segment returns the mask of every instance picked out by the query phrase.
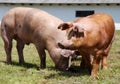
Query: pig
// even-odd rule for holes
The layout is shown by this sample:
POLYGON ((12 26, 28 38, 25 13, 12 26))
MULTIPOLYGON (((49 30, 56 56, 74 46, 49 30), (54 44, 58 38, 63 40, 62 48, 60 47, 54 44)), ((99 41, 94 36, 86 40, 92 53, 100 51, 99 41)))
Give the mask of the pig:
POLYGON ((24 62, 23 50, 25 45, 30 45, 28 44, 33 43, 35 46, 38 52, 40 59, 40 68, 43 69, 46 67, 46 55, 45 50, 47 50, 55 65, 55 69, 56 68, 60 70, 67 70, 69 67, 69 58, 64 57, 70 55, 74 55, 74 51, 67 50, 59 48, 57 44, 60 41, 66 38, 67 38, 66 33, 65 31, 58 30, 57 28, 59 24, 63 23, 63 21, 52 15, 42 10, 34 8, 24 7, 16 7, 11 9, 3 16, 1 23, 1 35, 4 42, 4 46, 7 57, 6 59, 7 63, 8 64, 12 64, 11 49, 12 51, 12 43, 13 39, 16 40, 17 44, 16 46, 19 58, 19 63, 23 64, 25 61, 24 62))
POLYGON ((75 50, 77 49, 82 56, 82 60, 81 64, 82 68, 83 66, 87 66, 87 68, 90 72, 92 77, 95 78, 97 77, 97 75, 99 68, 100 61, 101 61, 102 69, 107 69, 107 57, 109 56, 109 52, 111 48, 112 44, 114 40, 115 34, 115 29, 114 22, 111 16, 107 14, 103 13, 95 13, 97 14, 90 15, 85 17, 79 18, 77 20, 70 22, 63 23, 58 26, 58 29, 65 30, 66 30, 68 38, 58 43, 59 47, 66 49, 75 50))

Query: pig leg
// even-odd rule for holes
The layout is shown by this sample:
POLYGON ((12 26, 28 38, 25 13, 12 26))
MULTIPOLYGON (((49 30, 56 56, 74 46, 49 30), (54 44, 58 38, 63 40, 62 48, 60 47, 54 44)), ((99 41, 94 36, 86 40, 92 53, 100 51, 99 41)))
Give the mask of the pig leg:
POLYGON ((80 66, 81 69, 85 69, 86 65, 85 67, 85 57, 83 52, 80 52, 81 56, 82 56, 80 66))
POLYGON ((99 68, 99 64, 101 59, 101 55, 96 55, 93 59, 92 67, 91 76, 94 78, 98 77, 97 76, 97 75, 99 68))
POLYGON ((103 69, 107 69, 108 68, 107 63, 107 57, 110 56, 109 52, 111 47, 111 43, 106 49, 107 50, 104 50, 105 53, 102 58, 101 68, 103 69))
POLYGON ((36 46, 40 59, 40 68, 42 69, 46 68, 46 55, 45 51, 42 47, 38 47, 36 46))
POLYGON ((12 44, 12 39, 9 39, 8 42, 4 42, 4 47, 7 57, 6 62, 7 60, 7 64, 12 64, 11 57, 12 44))
POLYGON ((7 35, 4 27, 3 29, 2 27, 1 31, 1 35, 4 42, 4 48, 7 56, 6 60, 8 65, 9 64, 12 64, 11 57, 12 43, 12 37, 9 36, 11 35, 7 35))
POLYGON ((91 61, 91 57, 90 54, 86 54, 85 57, 84 62, 85 60, 85 65, 87 68, 89 72, 90 73, 91 73, 92 67, 91 61))
POLYGON ((92 67, 91 62, 90 55, 86 53, 84 53, 83 55, 82 53, 82 58, 80 68, 85 69, 86 67, 91 74, 91 72, 92 67))
POLYGON ((24 64, 25 63, 23 53, 24 46, 25 44, 19 39, 17 39, 17 43, 16 47, 18 52, 19 59, 19 63, 22 64, 24 64))
POLYGON ((47 68, 46 67, 46 54, 44 50, 40 50, 39 53, 41 63, 40 64, 41 69, 47 68))
POLYGON ((108 54, 103 56, 102 58, 101 65, 101 69, 108 69, 107 60, 107 59, 110 55, 109 52, 108 54))
POLYGON ((85 64, 85 57, 82 56, 80 67, 81 69, 85 69, 86 65, 85 64))
POLYGON ((11 40, 10 38, 8 43, 5 42, 4 46, 7 57, 7 64, 12 64, 11 58, 12 60, 11 56, 12 44, 12 38, 11 40))
POLYGON ((103 69, 107 69, 108 68, 107 65, 107 56, 103 56, 102 59, 101 68, 103 69))

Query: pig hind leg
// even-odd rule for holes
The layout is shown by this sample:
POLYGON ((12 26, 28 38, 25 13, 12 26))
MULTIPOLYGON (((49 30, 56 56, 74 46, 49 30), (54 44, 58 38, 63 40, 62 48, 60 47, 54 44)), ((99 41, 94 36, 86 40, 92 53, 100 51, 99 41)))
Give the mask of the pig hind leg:
POLYGON ((12 60, 11 56, 12 46, 12 39, 10 39, 8 45, 5 43, 4 45, 7 56, 7 64, 12 64, 11 58, 12 60))
POLYGON ((95 54, 93 58, 92 67, 91 76, 94 78, 96 78, 98 73, 99 67, 99 66, 101 59, 102 55, 100 54, 96 54, 96 56, 95 54))
POLYGON ((9 36, 11 35, 7 35, 4 27, 1 31, 1 35, 4 42, 4 47, 7 57, 6 62, 7 60, 7 64, 12 64, 11 57, 12 43, 12 37, 9 36))
POLYGON ((107 63, 107 59, 110 54, 109 53, 110 49, 112 45, 111 43, 104 51, 104 53, 102 57, 101 68, 103 69, 107 69, 108 68, 107 63))

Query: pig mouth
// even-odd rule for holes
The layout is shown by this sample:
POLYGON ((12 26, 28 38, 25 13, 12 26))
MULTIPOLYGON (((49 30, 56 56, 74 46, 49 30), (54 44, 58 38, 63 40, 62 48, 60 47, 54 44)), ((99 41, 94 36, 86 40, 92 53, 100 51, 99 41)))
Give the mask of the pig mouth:
POLYGON ((73 42, 69 40, 65 40, 65 41, 58 42, 58 47, 60 47, 62 49, 75 50, 76 50, 76 48, 73 42))
POLYGON ((58 46, 62 49, 69 49, 69 50, 71 49, 67 46, 62 45, 64 44, 58 43, 58 46))
POLYGON ((58 46, 63 49, 67 49, 60 43, 58 43, 58 46))

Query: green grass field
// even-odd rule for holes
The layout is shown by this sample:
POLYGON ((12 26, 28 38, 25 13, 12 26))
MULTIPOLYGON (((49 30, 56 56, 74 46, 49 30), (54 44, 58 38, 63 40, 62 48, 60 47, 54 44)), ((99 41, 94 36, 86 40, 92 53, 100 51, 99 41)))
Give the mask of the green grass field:
POLYGON ((12 58, 13 64, 11 65, 7 65, 6 62, 6 57, 4 49, 3 42, 0 36, 0 84, 119 84, 120 82, 120 45, 120 31, 117 31, 116 33, 116 37, 111 50, 110 52, 111 56, 108 59, 108 63, 109 69, 107 70, 99 70, 98 79, 92 79, 86 70, 80 70, 79 67, 80 60, 74 61, 72 62, 72 66, 74 67, 76 71, 74 72, 65 72, 57 70, 54 68, 54 64, 51 59, 48 53, 47 54, 47 62, 46 60, 47 65, 46 69, 43 70, 39 69, 39 65, 40 63, 38 54, 33 44, 29 45, 30 46, 25 46, 24 52, 24 56, 25 58, 26 64, 22 65, 19 65, 18 61, 18 57, 16 49, 15 41, 13 42, 14 44, 12 52, 12 58))

